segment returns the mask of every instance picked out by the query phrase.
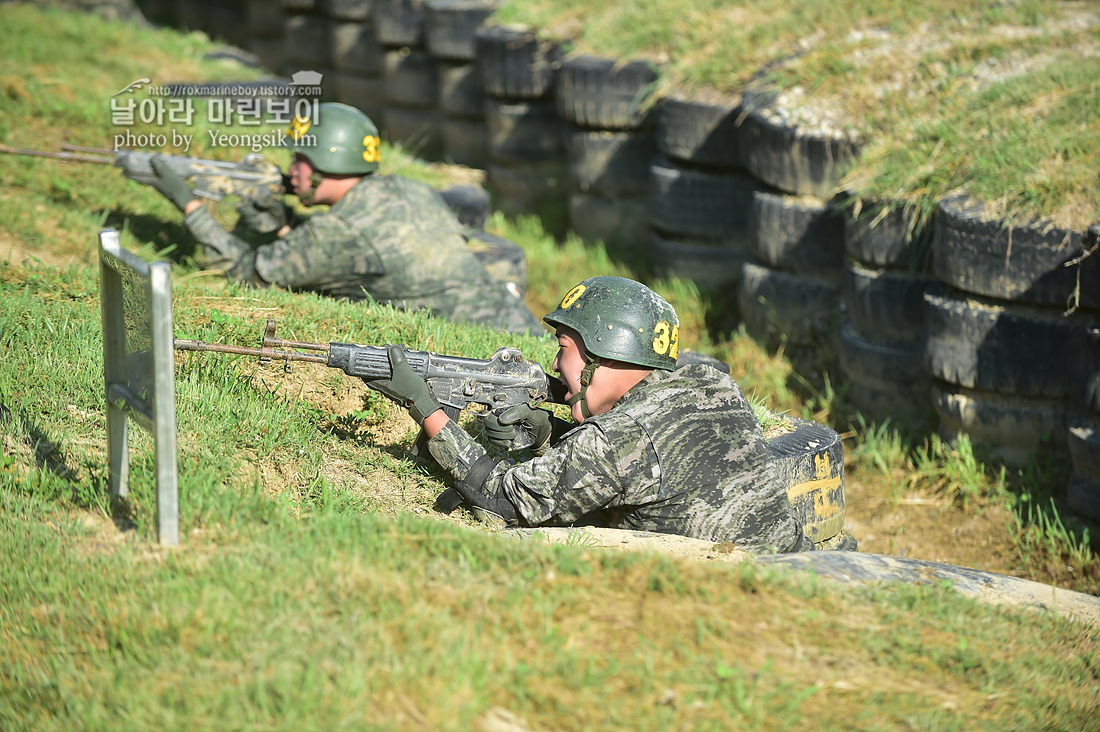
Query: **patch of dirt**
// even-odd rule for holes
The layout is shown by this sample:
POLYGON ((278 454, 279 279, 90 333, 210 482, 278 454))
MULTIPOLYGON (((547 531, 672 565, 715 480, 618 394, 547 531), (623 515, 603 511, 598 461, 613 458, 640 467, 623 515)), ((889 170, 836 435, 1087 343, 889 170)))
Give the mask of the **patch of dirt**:
POLYGON ((26 243, 15 239, 8 232, 0 231, 0 260, 5 261, 14 266, 23 266, 27 261, 35 262, 60 269, 65 269, 74 264, 96 264, 97 260, 91 257, 88 251, 67 251, 52 246, 28 247, 26 243))
POLYGON ((534 541, 621 551, 650 551, 672 555, 683 559, 737 563, 751 558, 751 554, 729 543, 720 543, 675 535, 597 527, 579 527, 575 528, 552 527, 512 531, 506 530, 501 533, 522 536, 534 541))
POLYGON ((848 530, 857 540, 859 551, 945 563, 1014 576, 1018 575, 1016 550, 1009 530, 1013 517, 1007 509, 976 500, 965 510, 943 495, 910 491, 894 499, 892 488, 885 477, 864 475, 846 468, 845 485, 845 523, 848 530))

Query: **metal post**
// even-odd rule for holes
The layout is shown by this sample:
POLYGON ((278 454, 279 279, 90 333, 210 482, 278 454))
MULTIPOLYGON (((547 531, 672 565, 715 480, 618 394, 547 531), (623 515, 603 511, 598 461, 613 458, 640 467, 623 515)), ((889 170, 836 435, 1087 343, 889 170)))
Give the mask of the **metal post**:
MULTIPOLYGON (((121 275, 111 265, 111 260, 101 255, 100 260, 104 375, 108 438, 109 485, 111 497, 124 497, 128 495, 129 466, 128 455, 128 426, 127 415, 112 394, 112 384, 125 383, 125 335, 121 275)), ((118 231, 108 229, 100 232, 100 249, 117 251, 120 247, 118 231)))
POLYGON ((110 228, 99 232, 105 385, 107 412, 111 495, 122 498, 128 494, 129 463, 128 458, 128 417, 132 417, 154 436, 157 492, 158 538, 161 545, 177 545, 179 541, 178 479, 174 387, 174 354, 170 267, 166 262, 148 263, 120 247, 118 233, 110 228), (148 321, 150 339, 149 359, 134 359, 140 373, 131 373, 127 349, 123 275, 132 273, 141 278, 145 296, 141 313, 128 313, 148 321), (152 388, 147 388, 148 368, 152 371, 152 388))

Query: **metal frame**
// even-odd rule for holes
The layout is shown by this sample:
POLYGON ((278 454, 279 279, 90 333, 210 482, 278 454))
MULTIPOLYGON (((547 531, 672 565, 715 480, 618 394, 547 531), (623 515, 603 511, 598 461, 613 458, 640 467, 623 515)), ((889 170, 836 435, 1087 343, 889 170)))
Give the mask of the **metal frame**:
POLYGON ((109 484, 112 497, 128 496, 129 467, 128 416, 154 436, 157 495, 158 539, 162 545, 179 545, 179 511, 174 387, 173 330, 170 265, 165 262, 148 263, 120 246, 118 231, 104 228, 99 235, 105 393, 107 409, 109 484), (127 350, 123 293, 123 275, 129 271, 135 273, 145 282, 151 339, 152 393, 144 396, 133 390, 127 350))

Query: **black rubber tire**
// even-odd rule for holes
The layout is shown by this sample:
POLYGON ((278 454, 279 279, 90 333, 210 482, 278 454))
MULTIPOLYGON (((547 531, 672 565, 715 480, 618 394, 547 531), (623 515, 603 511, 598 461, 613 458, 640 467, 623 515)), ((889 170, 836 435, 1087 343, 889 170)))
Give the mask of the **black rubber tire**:
POLYGON ((438 191, 444 201, 451 209, 460 223, 469 228, 483 230, 491 210, 489 193, 481 186, 473 183, 453 185, 438 191))
POLYGON ((1093 414, 1086 415, 1070 414, 1067 418, 1067 435, 1072 473, 1067 486, 1066 497, 1069 507, 1078 514, 1100 521, 1100 416, 1093 414))
POLYGON ((793 515, 800 521, 807 536, 816 544, 832 538, 843 530, 845 506, 844 493, 844 458, 842 437, 833 429, 816 422, 794 418, 794 431, 775 436, 767 445, 778 480, 787 490, 793 515))
POLYGON ((515 243, 482 230, 467 231, 468 247, 496 280, 503 282, 516 298, 522 299, 526 294, 527 264, 525 251, 515 243))
POLYGON ((1078 265, 1066 266, 1084 253, 1084 241, 1080 234, 1033 223, 1021 226, 1008 226, 1004 219, 988 215, 982 202, 964 195, 942 198, 937 209, 934 244, 934 272, 941 281, 963 291, 1005 300, 1064 308, 1071 306, 1079 283, 1082 306, 1096 308, 1100 302, 1100 256, 1085 257, 1078 265))
POLYGON ((1085 407, 1100 414, 1100 327, 1090 327, 1084 329, 1081 334, 1082 345, 1079 350, 1081 354, 1079 361, 1081 365, 1078 381, 1078 395, 1085 407))
POLYGON ((556 77, 555 97, 558 110, 562 119, 580 127, 595 129, 621 130, 640 129, 650 124, 651 100, 659 73, 649 62, 636 60, 623 63, 615 59, 584 55, 579 55, 562 61, 556 77))
POLYGON ((436 60, 424 50, 410 47, 403 47, 385 51, 385 70, 384 77, 387 106, 393 106, 409 109, 436 109, 439 97, 439 85, 436 60))
POLYGON ((406 152, 424 160, 433 161, 442 161, 444 153, 443 139, 441 132, 442 116, 433 111, 387 106, 384 112, 386 135, 388 141, 395 144, 400 144, 406 152))
POLYGON ((330 20, 319 15, 287 15, 285 27, 285 42, 289 59, 305 68, 320 69, 328 68, 331 63, 330 47, 331 43, 330 20))
POLYGON ((917 228, 915 223, 916 211, 902 203, 850 197, 843 202, 844 242, 846 253, 860 263, 878 268, 891 268, 923 273, 931 271, 933 226, 917 228))
POLYGON ((487 97, 485 107, 485 115, 488 131, 489 152, 495 161, 510 165, 520 165, 561 159, 563 155, 562 123, 557 115, 553 104, 546 102, 510 102, 487 97))
POLYGON ((567 125, 564 130, 564 143, 572 183, 577 191, 610 198, 647 196, 649 191, 649 164, 655 152, 655 143, 652 133, 645 131, 636 132, 630 131, 589 130, 567 125))
MULTIPOLYGON (((245 16, 244 25, 247 39, 279 37, 281 41, 285 29, 286 12, 280 3, 266 3, 248 2, 245 6, 245 16)), ((177 26, 175 19, 169 17, 164 24, 170 26, 177 26)), ((176 2, 165 2, 169 6, 175 6, 176 2)), ((246 43, 250 50, 254 50, 251 43, 246 43)), ((170 12, 174 14, 174 7, 170 12)))
POLYGON ((290 63, 286 52, 284 36, 280 35, 271 37, 252 37, 248 39, 247 46, 250 52, 256 55, 263 68, 290 73, 298 69, 288 69, 290 63))
POLYGON ((368 116, 380 129, 384 122, 385 112, 384 96, 385 82, 381 75, 367 76, 345 72, 337 72, 331 76, 336 89, 336 96, 340 101, 358 109, 368 116))
POLYGON ((845 265, 843 294, 846 312, 850 319, 852 328, 856 334, 866 339, 884 344, 920 349, 924 336, 924 293, 938 282, 932 277, 899 270, 869 269, 857 263, 850 262, 845 265))
POLYGON ((564 165, 559 162, 540 162, 516 165, 508 165, 493 159, 491 155, 486 171, 495 206, 508 215, 517 215, 525 213, 536 213, 549 203, 564 197, 567 173, 564 165))
POLYGON ((848 321, 842 321, 837 349, 839 373, 849 386, 846 396, 848 402, 870 423, 881 423, 888 420, 895 424, 908 426, 917 429, 925 427, 931 420, 931 380, 921 361, 922 351, 921 346, 899 346, 876 342, 858 335, 848 321))
POLYGON ((751 211, 753 194, 762 188, 761 184, 748 173, 737 171, 706 171, 682 167, 659 155, 650 162, 651 224, 661 232, 680 238, 722 242, 747 250, 751 245, 751 211))
POLYGON ((749 333, 762 339, 775 334, 784 337, 791 343, 803 345, 812 344, 819 345, 834 341, 840 302, 839 287, 832 282, 784 272, 762 266, 754 262, 745 262, 742 267, 742 275, 738 291, 738 303, 741 317, 749 333))
POLYGON ((737 249, 694 240, 679 240, 665 237, 654 231, 651 235, 651 267, 655 277, 676 277, 693 281, 703 290, 736 293, 739 288, 742 266, 751 259, 751 255, 737 249))
MULTIPOLYGON (((246 7, 239 3, 226 3, 219 0, 207 1, 205 10, 207 29, 207 33, 212 37, 221 39, 237 48, 243 48, 247 43, 248 37, 246 7)), ((117 20, 126 20, 125 10, 133 11, 132 21, 141 22, 144 18, 140 11, 130 2, 123 3, 115 1, 116 11, 119 15, 117 20)))
POLYGON ((972 390, 959 386, 933 380, 931 391, 933 406, 940 418, 939 435, 951 445, 959 435, 967 434, 978 451, 988 451, 988 457, 1014 467, 1025 467, 1046 441, 1055 452, 1064 455, 1066 451, 1065 405, 1063 401, 1037 397, 1027 397, 972 390))
MULTIPOLYGON (((601 241, 615 244, 633 251, 644 251, 649 246, 648 203, 645 198, 604 198, 593 194, 575 193, 569 196, 569 212, 570 226, 578 236, 587 242, 601 241)), ((631 260, 632 266, 638 266, 642 257, 631 260)))
POLYGON ((968 297, 936 287, 924 295, 924 318, 926 331, 925 364, 930 374, 939 380, 973 389, 1025 396, 1063 398, 1075 392, 1078 373, 1077 350, 1083 330, 1091 323, 1084 321, 1079 313, 1067 316, 1058 308, 1043 309, 973 296, 968 297))
POLYGON ((440 130, 442 137, 444 161, 455 164, 477 169, 483 169, 487 166, 490 155, 486 127, 483 121, 445 116, 440 122, 440 130))
POLYGON ((367 0, 321 0, 321 11, 329 17, 340 20, 359 21, 366 21, 370 19, 374 2, 367 0))
POLYGON ((1100 415, 1083 415, 1070 412, 1066 420, 1068 447, 1074 475, 1083 480, 1100 485, 1100 415))
POLYGON ((371 25, 357 22, 345 22, 333 21, 330 36, 332 63, 337 70, 363 75, 381 75, 385 69, 385 51, 377 41, 371 25))
POLYGON ((845 261, 843 246, 843 222, 826 200, 810 196, 799 196, 757 189, 752 196, 750 227, 755 256, 762 264, 796 274, 813 274, 840 281, 845 261))
POLYGON ((424 13, 422 0, 375 0, 373 11, 375 32, 379 42, 388 47, 418 47, 424 40, 424 13))
POLYGON ((476 58, 474 38, 477 31, 494 11, 497 4, 494 0, 424 0, 424 11, 425 46, 430 53, 439 59, 467 61, 472 61, 476 58))
POLYGON ((777 189, 790 193, 830 198, 842 177, 855 165, 859 156, 859 146, 851 140, 793 126, 778 117, 766 104, 746 100, 747 111, 741 126, 742 157, 745 167, 763 182, 777 189))
POLYGON ((743 168, 739 120, 743 110, 740 96, 730 96, 714 92, 698 92, 690 97, 674 94, 662 98, 657 105, 656 122, 656 144, 659 151, 672 160, 714 168, 739 170, 743 168))
POLYGON ((561 48, 556 42, 541 39, 525 25, 482 25, 477 32, 474 40, 477 58, 482 71, 483 87, 486 94, 504 99, 531 100, 547 98, 553 94, 556 70, 561 61, 561 48))
POLYGON ((1071 475, 1066 488, 1066 501, 1070 509, 1081 516, 1094 520, 1100 521, 1100 482, 1091 481, 1076 475, 1071 475))
POLYGON ((480 120, 484 125, 486 97, 481 84, 480 73, 476 62, 458 61, 439 61, 438 66, 439 100, 439 110, 448 116, 480 120))

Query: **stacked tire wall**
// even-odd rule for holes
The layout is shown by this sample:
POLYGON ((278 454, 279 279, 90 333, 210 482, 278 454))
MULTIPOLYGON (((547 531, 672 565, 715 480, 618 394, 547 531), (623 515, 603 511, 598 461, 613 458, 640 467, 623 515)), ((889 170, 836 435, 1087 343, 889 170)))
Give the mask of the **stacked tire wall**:
POLYGON ((940 434, 950 440, 963 433, 995 459, 1011 465, 1023 465, 1041 448, 1063 455, 1067 452, 1067 416, 1079 411, 1085 336, 1097 323, 1097 257, 1084 257, 1084 241, 1081 234, 1035 224, 1014 225, 991 213, 983 203, 960 194, 941 199, 934 222, 933 267, 939 286, 925 294, 924 311, 926 332, 924 363, 932 379, 932 403, 939 416, 940 434))
POLYGON ((565 59, 558 70, 556 88, 556 110, 561 120, 568 165, 569 220, 573 229, 583 238, 617 244, 632 252, 641 250, 639 259, 644 259, 649 224, 647 167, 654 151, 651 97, 659 73, 651 63, 637 60, 621 63, 613 59, 587 55, 577 55, 565 59))
MULTIPOLYGON (((1080 370, 1076 381, 1077 387, 1067 414, 1067 439, 1071 462, 1071 475, 1067 491, 1067 502, 1074 511, 1095 520, 1100 520, 1100 328, 1090 322, 1080 333, 1080 370)), ((1100 251, 1100 224, 1090 227, 1086 235, 1085 250, 1095 252, 1100 251)))
POLYGON ((850 400, 869 421, 934 422, 949 441, 965 434, 995 459, 1018 466, 1042 448, 1073 459, 1076 506, 1088 507, 1100 478, 1096 473, 1097 325, 1100 320, 1100 258, 1081 233, 996 218, 977 201, 955 196, 943 198, 925 230, 914 231, 910 212, 890 201, 860 201, 836 193, 842 176, 858 162, 860 143, 841 129, 796 119, 768 92, 748 89, 741 95, 653 96, 660 69, 647 61, 569 54, 537 30, 490 23, 494 0, 285 0, 281 2, 177 0, 161 16, 250 48, 280 74, 306 69, 322 72, 336 99, 361 108, 379 124, 387 138, 426 158, 485 168, 496 207, 508 213, 538 212, 547 201, 567 202, 571 227, 585 238, 619 242, 658 276, 683 276, 726 296, 751 335, 833 352, 850 400))
POLYGON ((749 332, 759 337, 780 337, 784 342, 835 349, 837 325, 842 303, 840 292, 844 266, 843 221, 831 196, 842 176, 855 161, 859 151, 855 144, 837 131, 827 128, 811 129, 786 118, 771 95, 757 92, 746 94, 739 130, 743 164, 760 186, 752 194, 749 230, 754 260, 743 264, 739 300, 742 318, 749 332))
POLYGON ((482 26, 475 35, 475 47, 480 64, 487 137, 487 177, 497 208, 511 215, 527 212, 541 212, 560 196, 564 178, 562 128, 554 103, 555 81, 560 55, 559 46, 538 37, 531 29, 520 26, 482 26))
POLYGON ((658 154, 649 162, 652 269, 657 275, 690 279, 706 290, 726 293, 728 302, 735 305, 741 280, 742 266, 751 259, 750 217, 752 194, 762 187, 745 169, 742 163, 739 120, 742 113, 741 99, 716 95, 696 99, 672 94, 662 98, 657 107, 656 145, 658 154))
POLYGON ((924 293, 936 283, 931 271, 931 231, 916 229, 914 212, 895 202, 851 199, 842 213, 845 261, 842 297, 844 305, 838 343, 838 368, 848 386, 847 400, 871 423, 888 421, 921 429, 931 424, 931 382, 924 364, 924 293))

